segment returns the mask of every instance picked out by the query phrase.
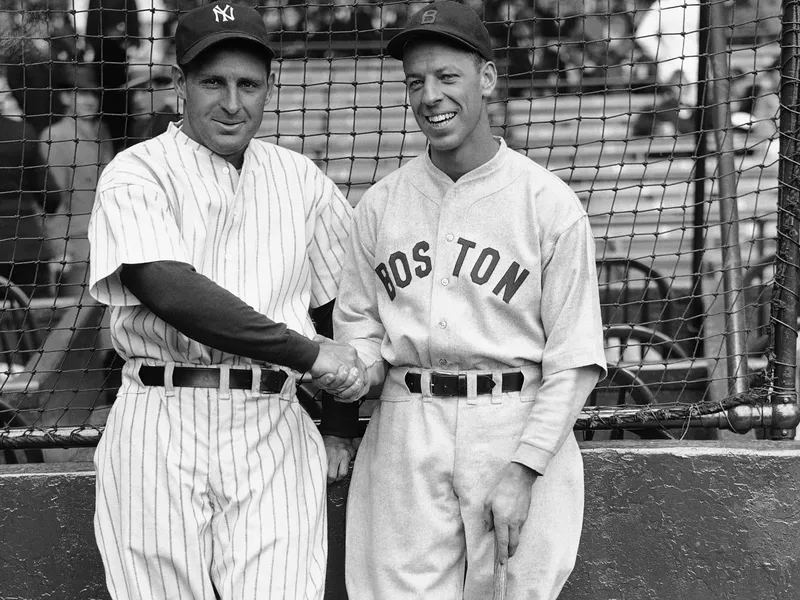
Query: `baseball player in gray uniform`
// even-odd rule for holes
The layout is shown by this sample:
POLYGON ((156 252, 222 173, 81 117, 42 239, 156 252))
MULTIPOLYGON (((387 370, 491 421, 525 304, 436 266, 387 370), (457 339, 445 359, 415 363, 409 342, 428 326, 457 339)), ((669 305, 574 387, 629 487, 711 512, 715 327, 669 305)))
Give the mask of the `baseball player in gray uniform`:
MULTIPOLYGON (((356 207, 334 319, 335 339, 353 345, 367 366, 371 385, 384 380, 382 393, 356 457, 347 510, 346 579, 350 600, 399 599, 487 599, 492 597, 495 560, 507 569, 507 599, 550 600, 557 597, 575 563, 582 522, 583 500, 582 461, 572 429, 583 403, 606 369, 594 255, 594 242, 586 215, 574 193, 558 178, 492 136, 486 106, 498 80, 489 34, 474 10, 456 2, 438 1, 417 12, 387 46, 390 55, 403 61, 408 98, 416 119, 429 142, 426 152, 373 186, 356 207)), ((343 395, 349 400, 363 391, 351 389, 343 395)))
MULTIPOLYGON (((163 134, 120 153, 102 174, 90 224, 91 251, 90 293, 111 308, 111 334, 116 349, 125 360, 122 384, 95 455, 97 474, 96 535, 111 595, 117 599, 202 600, 322 599, 326 571, 325 450, 319 431, 296 400, 296 381, 306 371, 338 388, 361 387, 364 369, 353 348, 317 339, 309 308, 318 315, 330 312, 337 291, 352 210, 334 184, 306 157, 254 139, 274 85, 267 31, 257 10, 218 1, 188 12, 179 22, 175 37, 177 63, 172 78, 184 105, 184 119, 163 134)), ((355 407, 332 402, 332 410, 355 407)))

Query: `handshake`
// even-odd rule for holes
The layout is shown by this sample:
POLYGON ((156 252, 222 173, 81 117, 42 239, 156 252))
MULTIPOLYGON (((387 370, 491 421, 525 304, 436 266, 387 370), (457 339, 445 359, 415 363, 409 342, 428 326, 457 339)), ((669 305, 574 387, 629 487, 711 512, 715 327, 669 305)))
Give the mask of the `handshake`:
POLYGON ((355 402, 368 391, 369 385, 366 368, 354 348, 346 344, 337 343, 323 336, 318 335, 313 339, 320 344, 319 354, 310 371, 315 385, 319 388, 330 393, 342 402, 355 402))

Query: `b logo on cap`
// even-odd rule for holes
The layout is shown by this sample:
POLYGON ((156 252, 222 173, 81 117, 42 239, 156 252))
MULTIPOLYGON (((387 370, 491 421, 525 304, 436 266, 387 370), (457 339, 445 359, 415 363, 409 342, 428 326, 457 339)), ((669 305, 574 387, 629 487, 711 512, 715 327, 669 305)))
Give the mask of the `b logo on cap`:
POLYGON ((217 6, 213 7, 213 12, 215 16, 215 20, 218 24, 222 18, 222 22, 233 21, 235 20, 233 10, 233 6, 226 4, 224 8, 217 6))
POLYGON ((435 22, 438 12, 437 10, 428 10, 423 13, 421 20, 421 24, 432 24, 435 22))

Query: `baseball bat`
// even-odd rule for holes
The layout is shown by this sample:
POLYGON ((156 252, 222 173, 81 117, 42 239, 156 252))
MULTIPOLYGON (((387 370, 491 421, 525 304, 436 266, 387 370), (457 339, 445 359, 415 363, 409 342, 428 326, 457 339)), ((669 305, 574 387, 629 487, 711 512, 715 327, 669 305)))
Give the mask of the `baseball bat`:
POLYGON ((504 563, 500 563, 497 541, 495 539, 495 554, 494 565, 493 588, 493 600, 506 600, 507 561, 504 563))

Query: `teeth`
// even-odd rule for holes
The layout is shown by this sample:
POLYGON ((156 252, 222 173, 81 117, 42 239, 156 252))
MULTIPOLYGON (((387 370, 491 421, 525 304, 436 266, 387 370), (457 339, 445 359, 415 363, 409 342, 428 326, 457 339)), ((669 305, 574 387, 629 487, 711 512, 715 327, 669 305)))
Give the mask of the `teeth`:
POLYGON ((455 113, 447 113, 428 117, 428 121, 432 123, 441 123, 451 119, 455 116, 455 113))

